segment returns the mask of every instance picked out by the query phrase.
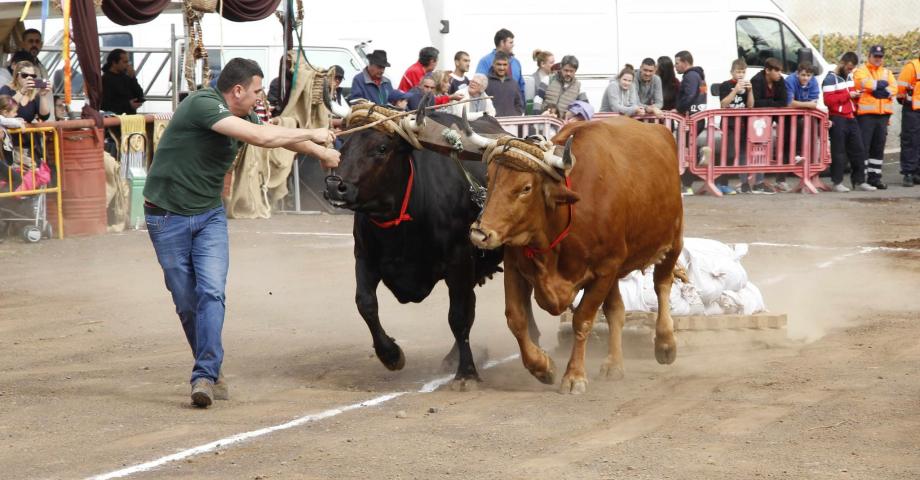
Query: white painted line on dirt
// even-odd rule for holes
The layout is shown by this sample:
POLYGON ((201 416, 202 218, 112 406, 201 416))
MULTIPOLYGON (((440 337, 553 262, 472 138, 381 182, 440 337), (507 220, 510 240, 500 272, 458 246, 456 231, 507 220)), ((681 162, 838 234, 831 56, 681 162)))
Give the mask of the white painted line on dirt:
MULTIPOLYGON (((836 256, 826 261, 817 263, 816 262, 815 267, 821 269, 826 269, 841 261, 851 257, 877 252, 889 253, 902 252, 915 252, 920 251, 920 249, 872 246, 873 247, 862 246, 858 246, 858 251, 836 256)), ((851 248, 855 247, 829 247, 808 245, 790 244, 784 244, 764 242, 753 242, 748 245, 787 248, 799 248, 811 250, 837 250, 851 248)), ((788 278, 789 274, 783 274, 776 276, 770 277, 757 283, 764 285, 771 285, 779 283, 788 278)))
MULTIPOLYGON (((369 400, 340 407, 329 409, 319 413, 306 415, 282 424, 242 433, 178 452, 152 461, 136 465, 112 472, 90 477, 91 480, 105 480, 125 477, 135 474, 153 470, 166 464, 211 451, 275 432, 288 429, 339 415, 348 411, 380 405, 411 392, 404 391, 385 394, 369 400)), ((416 393, 430 393, 452 380, 453 374, 435 379, 424 384, 416 393)), ((482 369, 489 369, 519 357, 518 353, 496 361, 488 361, 482 369)))
POLYGON ((798 248, 810 250, 842 250, 854 248, 860 249, 864 253, 871 253, 876 251, 889 253, 896 252, 915 252, 920 251, 920 249, 912 248, 873 246, 839 246, 835 247, 829 246, 818 246, 803 244, 789 244, 765 242, 752 242, 748 245, 784 248, 798 248))

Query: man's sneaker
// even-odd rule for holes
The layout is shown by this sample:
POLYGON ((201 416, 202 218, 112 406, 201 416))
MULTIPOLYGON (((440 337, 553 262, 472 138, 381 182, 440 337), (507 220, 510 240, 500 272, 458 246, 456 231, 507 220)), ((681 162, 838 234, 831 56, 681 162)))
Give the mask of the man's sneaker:
POLYGON ((847 187, 842 183, 838 183, 833 186, 832 190, 835 192, 840 193, 845 193, 850 192, 850 189, 847 187))
POLYGON ((777 192, 770 186, 763 183, 757 183, 752 188, 752 193, 757 194, 761 194, 772 195, 777 192))
POLYGON ((700 158, 698 162, 698 166, 703 167, 707 166, 708 164, 711 153, 711 147, 705 146, 700 148, 700 158))
POLYGON ((867 182, 869 185, 875 187, 875 189, 882 190, 886 190, 888 185, 884 183, 879 179, 875 180, 874 180, 867 182))
POLYGON ((752 189, 750 184, 748 183, 742 183, 740 186, 740 193, 745 194, 750 194, 752 193, 752 189))
POLYGON ((219 372, 219 376, 213 387, 213 396, 214 400, 220 400, 224 401, 229 400, 229 388, 222 371, 219 372))
POLYGON ((876 191, 877 187, 872 185, 868 183, 862 183, 854 187, 856 189, 860 191, 876 191))
POLYGON ((902 186, 905 187, 913 187, 915 184, 915 176, 913 175, 908 174, 903 176, 902 186))
POLYGON ((192 384, 191 395, 192 404, 198 407, 205 408, 210 406, 214 397, 213 386, 213 382, 206 378, 199 378, 192 384))
POLYGON ((717 185, 718 190, 724 195, 735 195, 736 191, 729 186, 727 185, 717 185))
POLYGON ((775 182, 774 187, 775 191, 780 192, 787 192, 791 191, 788 185, 785 181, 780 181, 776 183, 775 182))
POLYGON ((682 192, 682 196, 693 196, 694 194, 692 187, 684 187, 682 192))
POLYGON ((798 165, 802 163, 805 159, 804 157, 800 155, 797 155, 794 157, 794 161, 795 165, 798 165))

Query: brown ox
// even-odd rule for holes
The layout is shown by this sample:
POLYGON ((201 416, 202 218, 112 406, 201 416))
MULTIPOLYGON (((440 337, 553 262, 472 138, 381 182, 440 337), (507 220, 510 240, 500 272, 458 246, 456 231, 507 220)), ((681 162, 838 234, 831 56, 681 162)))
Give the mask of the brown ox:
POLYGON ((571 150, 577 162, 569 175, 571 188, 529 164, 496 160, 488 166, 488 198, 480 219, 471 228, 471 239, 480 248, 496 248, 505 244, 504 273, 507 324, 518 341, 524 365, 540 382, 554 383, 555 367, 550 357, 529 339, 526 311, 532 293, 541 308, 557 316, 573 303, 576 293, 584 287, 585 293, 573 316, 575 340, 560 390, 564 393, 583 393, 588 385, 584 365, 586 336, 591 332, 596 312, 602 305, 610 326, 609 353, 601 368, 601 376, 612 379, 623 378, 621 337, 626 312, 617 281, 630 272, 654 264, 654 280, 658 303, 655 349, 657 362, 670 365, 677 356, 669 303, 674 268, 682 247, 682 207, 676 145, 671 132, 661 125, 646 124, 624 117, 566 125, 552 140, 561 146, 572 136, 571 150), (560 234, 568 228, 568 236, 560 234))

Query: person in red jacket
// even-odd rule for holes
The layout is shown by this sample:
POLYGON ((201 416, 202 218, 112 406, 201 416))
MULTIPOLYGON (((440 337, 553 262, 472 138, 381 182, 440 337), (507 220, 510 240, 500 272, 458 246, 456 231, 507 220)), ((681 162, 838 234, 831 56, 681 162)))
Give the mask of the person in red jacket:
POLYGON ((434 71, 438 64, 439 49, 433 47, 424 47, 419 52, 418 61, 407 69, 399 84, 399 91, 407 92, 419 84, 424 77, 434 71))
POLYGON ((847 162, 851 167, 851 181, 854 188, 865 191, 872 191, 877 189, 865 182, 865 168, 866 152, 858 125, 855 118, 855 100, 860 94, 856 91, 851 75, 858 61, 858 56, 853 52, 847 52, 841 56, 836 71, 829 71, 822 84, 823 97, 831 120, 830 137, 832 162, 831 167, 831 175, 835 192, 849 192, 850 188, 843 185, 843 175, 847 162))

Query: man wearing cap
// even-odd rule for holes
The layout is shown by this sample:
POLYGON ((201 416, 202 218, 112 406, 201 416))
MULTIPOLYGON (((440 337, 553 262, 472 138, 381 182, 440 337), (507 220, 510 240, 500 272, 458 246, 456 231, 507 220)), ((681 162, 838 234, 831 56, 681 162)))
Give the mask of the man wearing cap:
POLYGON ((355 76, 352 83, 351 92, 348 98, 349 102, 359 99, 365 99, 382 106, 387 104, 389 95, 393 88, 392 84, 388 78, 383 75, 386 68, 390 66, 387 60, 387 53, 383 50, 375 50, 367 56, 368 66, 355 76))
POLYGON ((915 58, 907 63, 902 69, 898 78, 898 92, 897 96, 902 106, 900 169, 903 176, 903 186, 911 187, 920 182, 920 58, 915 58))
MULTIPOLYGON (((331 112, 335 118, 332 119, 332 126, 336 129, 342 128, 343 119, 349 115, 351 109, 343 93, 344 89, 340 86, 344 78, 344 70, 341 66, 333 65, 333 77, 330 85, 331 91, 331 112)), ((340 141, 338 138, 335 144, 339 145, 340 141)))
POLYGON ((864 147, 868 154, 866 163, 867 183, 879 189, 886 189, 887 185, 882 182, 882 165, 888 125, 893 109, 893 98, 897 93, 897 84, 891 71, 882 66, 885 52, 882 45, 872 45, 869 50, 869 60, 854 71, 853 78, 855 89, 860 93, 857 109, 857 120, 862 135, 864 147))

